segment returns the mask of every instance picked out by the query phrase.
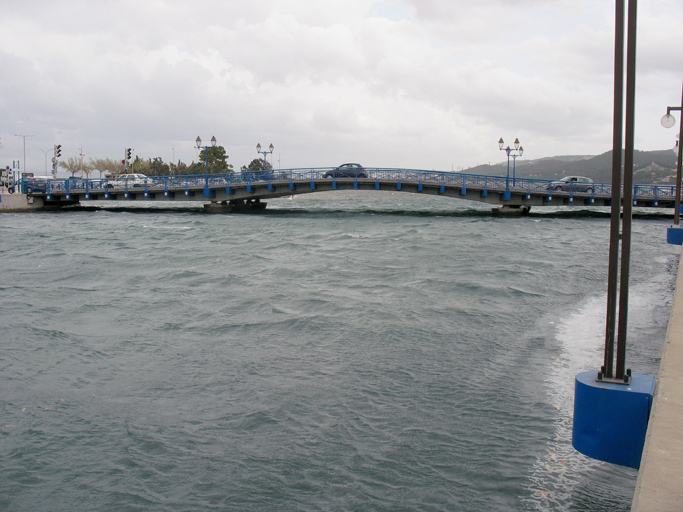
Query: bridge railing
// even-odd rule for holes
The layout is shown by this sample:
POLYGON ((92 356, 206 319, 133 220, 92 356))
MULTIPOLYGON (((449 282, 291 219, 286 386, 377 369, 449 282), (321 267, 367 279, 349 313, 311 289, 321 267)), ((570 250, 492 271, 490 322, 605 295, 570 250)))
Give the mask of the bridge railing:
MULTIPOLYGON (((258 183, 301 182, 328 180, 349 180, 407 182, 453 187, 519 191, 530 193, 540 193, 567 192, 571 194, 611 195, 612 187, 610 183, 561 183, 556 180, 548 180, 472 174, 465 173, 393 168, 366 168, 362 171, 366 178, 350 177, 330 177, 335 167, 304 168, 211 174, 207 175, 201 174, 177 176, 153 176, 142 178, 111 178, 89 179, 74 178, 41 180, 29 178, 20 180, 20 190, 24 193, 81 192, 131 191, 201 189, 207 186, 211 188, 258 183)), ((634 185, 634 198, 653 200, 664 198, 670 199, 674 197, 675 187, 668 185, 634 185)))

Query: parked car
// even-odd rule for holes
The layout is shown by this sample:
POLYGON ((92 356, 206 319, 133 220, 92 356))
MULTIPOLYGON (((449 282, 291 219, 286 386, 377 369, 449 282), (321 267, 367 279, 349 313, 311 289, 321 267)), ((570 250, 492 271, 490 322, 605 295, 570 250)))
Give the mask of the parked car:
POLYGON ((326 172, 323 176, 323 178, 338 178, 342 177, 367 178, 367 174, 364 168, 360 164, 354 163, 345 163, 336 168, 326 172))
POLYGON ((594 189, 594 183, 592 179, 581 176, 567 176, 559 180, 551 182, 550 186, 552 191, 562 191, 583 192, 592 193, 594 189))
POLYGON ((123 174, 114 176, 110 181, 105 184, 105 188, 124 188, 143 187, 148 183, 148 178, 145 174, 135 173, 133 174, 123 174))
POLYGON ((36 176, 28 178, 24 178, 24 182, 25 190, 26 194, 41 194, 47 192, 48 180, 54 179, 53 176, 45 175, 47 176, 36 176))

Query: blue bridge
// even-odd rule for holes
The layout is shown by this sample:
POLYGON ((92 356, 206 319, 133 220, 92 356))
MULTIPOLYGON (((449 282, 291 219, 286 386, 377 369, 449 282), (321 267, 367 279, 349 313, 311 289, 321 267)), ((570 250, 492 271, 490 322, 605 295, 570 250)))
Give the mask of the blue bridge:
MULTIPOLYGON (((207 210, 226 211, 265 209, 267 199, 300 194, 346 189, 396 191, 420 194, 437 195, 504 206, 513 209, 527 210, 532 206, 611 206, 612 185, 608 183, 562 183, 550 180, 515 178, 448 172, 391 168, 365 168, 364 177, 331 177, 335 168, 307 168, 297 169, 198 175, 96 179, 71 178, 46 180, 27 178, 18 182, 19 190, 34 201, 41 200, 48 207, 72 205, 84 200, 113 201, 203 201, 207 210)), ((634 185, 633 206, 646 207, 673 208, 675 203, 675 186, 647 185, 634 185)))

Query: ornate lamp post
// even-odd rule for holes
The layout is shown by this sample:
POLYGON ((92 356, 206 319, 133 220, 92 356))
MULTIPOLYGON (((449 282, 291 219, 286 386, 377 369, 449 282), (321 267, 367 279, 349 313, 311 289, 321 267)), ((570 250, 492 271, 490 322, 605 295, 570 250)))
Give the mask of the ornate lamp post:
POLYGON ((261 151, 261 146, 259 142, 256 147, 258 153, 264 155, 264 161, 263 170, 265 171, 267 168, 267 155, 268 153, 272 154, 274 149, 274 147, 272 143, 270 145, 268 149, 270 149, 268 151, 264 150, 265 151, 261 151))
POLYGON ((504 200, 510 200, 511 196, 509 188, 509 181, 510 175, 509 162, 511 155, 513 158, 513 187, 515 182, 515 178, 516 158, 523 155, 523 147, 520 146, 520 142, 518 138, 515 139, 514 144, 514 149, 511 149, 510 146, 504 147, 504 142, 501 137, 498 142, 499 150, 505 151, 507 155, 507 167, 506 186, 506 190, 504 194, 504 200), (517 153, 513 152, 517 151, 517 153))
POLYGON ((196 149, 203 149, 205 153, 205 178, 204 197, 210 197, 210 191, 208 183, 208 151, 211 147, 215 147, 217 143, 215 136, 212 136, 211 141, 211 146, 202 146, 202 141, 199 135, 196 139, 196 149))
MULTIPOLYGON (((681 141, 683 137, 683 120, 680 124, 680 128, 677 142, 673 150, 678 155, 677 164, 675 204, 674 221, 674 225, 678 228, 680 217, 681 193, 682 170, 683 152, 681 141)), ((675 124, 675 118, 671 115, 671 111, 681 111, 683 104, 683 97, 681 101, 682 106, 674 107, 667 107, 667 113, 661 118, 661 124, 666 128, 672 128, 675 124)))

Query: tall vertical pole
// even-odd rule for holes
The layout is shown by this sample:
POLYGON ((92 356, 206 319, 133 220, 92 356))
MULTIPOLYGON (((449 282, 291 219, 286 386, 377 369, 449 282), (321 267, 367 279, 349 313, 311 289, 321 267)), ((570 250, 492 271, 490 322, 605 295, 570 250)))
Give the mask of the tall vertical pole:
POLYGON ((513 157, 513 187, 517 186, 516 185, 516 159, 518 155, 512 155, 513 157))
POLYGON ((682 177, 683 143, 683 97, 682 95, 681 104, 681 116, 679 126, 678 153, 677 164, 676 187, 675 201, 674 224, 678 226, 680 218, 681 196, 682 177))
POLYGON ((619 310, 617 341, 616 368, 616 379, 623 379, 626 371, 625 364, 628 310, 628 303, 632 222, 633 194, 633 173, 635 98, 636 64, 636 36, 637 14, 637 0, 628 0, 628 21, 626 71, 626 104, 624 168, 624 183, 623 206, 621 263, 619 310))
POLYGON ((622 133, 623 95, 624 0, 616 0, 615 51, 615 93, 614 130, 613 137, 612 202, 609 263, 607 321, 606 329, 605 362, 602 373, 606 378, 628 383, 625 367, 625 361, 628 315, 628 306, 633 196, 633 171, 636 49, 637 0, 628 0, 626 56, 626 107, 625 134, 622 133), (622 138, 625 135, 623 201, 621 201, 621 176, 620 167, 622 138), (617 286, 619 291, 616 354, 616 370, 613 374, 615 322, 617 302, 617 286), (621 239, 621 260, 619 263, 619 239, 621 239), (619 217, 621 217, 621 234, 619 230, 619 217))
POLYGON ((608 282, 605 351, 603 374, 609 378, 613 378, 614 352, 619 258, 621 201, 621 166, 623 123, 623 85, 624 63, 624 0, 616 0, 615 21, 614 91, 613 134, 612 177, 610 240, 608 263, 608 282))
POLYGON ((208 146, 206 146, 203 148, 205 152, 205 190, 208 189, 208 146))
POLYGON ((506 191, 509 190, 509 177, 510 173, 509 164, 510 155, 511 149, 510 151, 509 145, 507 149, 506 147, 507 159, 507 166, 506 185, 506 191))

